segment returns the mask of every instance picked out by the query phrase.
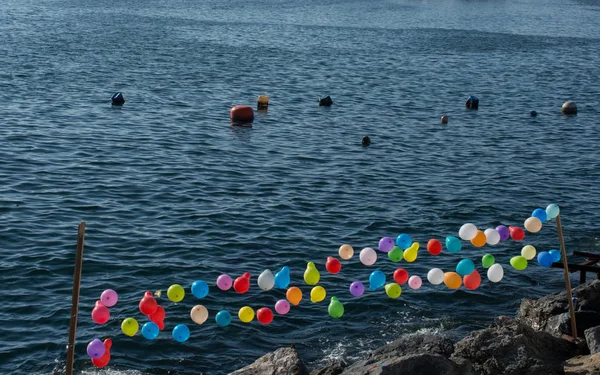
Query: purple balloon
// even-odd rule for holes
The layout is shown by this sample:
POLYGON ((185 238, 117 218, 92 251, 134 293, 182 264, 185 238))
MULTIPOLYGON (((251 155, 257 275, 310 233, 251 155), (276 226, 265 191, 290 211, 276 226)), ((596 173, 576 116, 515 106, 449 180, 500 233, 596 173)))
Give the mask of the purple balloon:
POLYGON ((229 290, 232 286, 233 282, 230 276, 226 274, 221 274, 217 279, 217 286, 222 290, 229 290))
POLYGON ((364 286, 361 282, 357 281, 356 281, 351 284, 349 289, 351 294, 356 297, 363 295, 364 291, 364 286))
POLYGON ((96 338, 89 343, 87 347, 87 352, 90 358, 95 359, 99 358, 103 356, 106 350, 104 345, 103 342, 96 338))
POLYGON ((386 253, 392 250, 395 245, 395 240, 392 238, 388 237, 384 237, 380 239, 378 247, 381 252, 385 252, 386 253))
POLYGON ((507 240, 510 236, 510 232, 508 228, 507 227, 503 225, 500 225, 496 227, 496 229, 500 235, 500 239, 503 241, 507 240))
POLYGON ((111 307, 115 305, 116 304, 118 300, 118 296, 116 292, 112 289, 108 289, 101 293, 101 299, 100 299, 103 305, 107 307, 111 307))

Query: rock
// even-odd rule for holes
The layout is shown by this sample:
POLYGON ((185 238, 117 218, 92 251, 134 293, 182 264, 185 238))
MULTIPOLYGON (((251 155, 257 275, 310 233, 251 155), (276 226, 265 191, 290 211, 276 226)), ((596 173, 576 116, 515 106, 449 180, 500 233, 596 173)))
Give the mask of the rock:
POLYGON ((333 102, 330 96, 328 96, 324 98, 319 97, 319 106, 330 106, 334 103, 333 102))
POLYGON ((334 359, 329 361, 329 363, 320 369, 311 371, 309 375, 337 375, 341 374, 348 365, 344 360, 338 359, 334 359))
MULTIPOLYGON (((544 330, 556 336, 564 334, 567 335, 572 335, 571 320, 571 316, 569 312, 566 312, 558 315, 552 316, 548 320, 544 330)), ((598 326, 600 325, 600 313, 592 311, 575 311, 575 317, 577 328, 577 337, 584 337, 584 333, 587 329, 598 326)))
POLYGON ((279 375, 283 374, 290 375, 308 375, 309 373, 307 368, 303 361, 300 358, 297 352, 294 348, 281 348, 273 352, 268 353, 261 357, 252 364, 243 368, 230 373, 230 375, 279 375))
POLYGON ((572 358, 565 362, 564 366, 564 370, 565 374, 572 375, 600 375, 600 353, 584 356, 579 356, 572 358))
POLYGON ((587 344, 591 354, 593 354, 600 353, 600 326, 595 326, 597 327, 590 328, 585 330, 584 335, 587 342, 587 344))

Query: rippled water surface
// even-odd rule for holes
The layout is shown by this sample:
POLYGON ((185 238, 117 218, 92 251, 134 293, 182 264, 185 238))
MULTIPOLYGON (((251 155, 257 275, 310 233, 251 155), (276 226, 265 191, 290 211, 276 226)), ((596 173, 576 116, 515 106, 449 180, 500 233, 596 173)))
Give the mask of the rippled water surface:
POLYGON ((455 235, 463 223, 472 222, 482 229, 502 224, 521 225, 534 208, 559 203, 568 250, 599 251, 600 135, 600 4, 596 1, 507 1, 315 0, 121 1, 3 0, 0 4, 0 261, 2 287, 0 317, 0 373, 64 374, 77 226, 83 220, 87 224, 75 365, 78 374, 223 374, 248 364, 264 353, 294 343, 312 369, 333 357, 354 358, 402 334, 420 331, 447 332, 455 337, 489 324, 495 315, 513 315, 521 297, 535 297, 562 289, 561 270, 543 269, 535 262, 519 273, 507 264, 526 242, 545 250, 559 246, 554 222, 519 242, 511 240, 477 249, 465 241, 462 252, 433 257, 423 248, 429 239, 455 235), (477 291, 453 291, 427 283, 393 301, 380 290, 352 299, 347 286, 356 279, 367 283, 370 272, 380 268, 389 276, 399 266, 424 279, 433 266, 451 271, 463 256, 477 262, 488 251, 505 267, 505 278, 496 285, 485 279, 477 291), (376 248, 380 237, 407 233, 422 245, 417 262, 393 264, 383 252, 375 266, 364 267, 355 256, 336 276, 325 272, 324 261, 343 244, 376 248), (285 294, 281 289, 260 293, 255 277, 267 267, 275 272, 286 264, 292 269, 292 281, 304 291, 304 302, 268 325, 240 323, 236 312, 243 306, 270 307, 285 294), (163 296, 158 301, 167 311, 166 328, 155 341, 123 335, 119 326, 126 316, 146 323, 137 306, 145 290, 165 290, 174 282, 184 286, 189 295, 177 305, 163 296), (302 276, 307 260, 316 262, 329 297, 336 295, 346 305, 343 319, 329 318, 326 302, 312 304, 302 276), (240 103, 254 106, 258 95, 270 96, 269 111, 258 113, 252 127, 229 126, 229 108, 240 103), (86 353, 86 344, 95 337, 114 339, 109 368, 95 371, 86 353), (114 288, 121 297, 106 325, 93 324, 90 313, 102 290, 114 288), (251 272, 252 288, 244 295, 217 290, 215 280, 222 272, 236 277, 251 272), (188 292, 191 282, 201 279, 211 284, 210 295, 199 301, 188 292), (198 303, 209 308, 209 320, 199 327, 189 319, 189 310, 198 303), (191 339, 181 344, 171 338, 171 329, 181 322, 191 327, 191 339), (213 316, 223 308, 235 315, 230 327, 217 327, 213 316), (563 101, 576 100, 579 115, 567 117, 559 113, 563 101), (110 107, 110 96, 122 90, 127 101, 123 107, 110 107), (463 104, 470 94, 480 98, 479 111, 467 111, 463 104), (317 98, 332 95, 333 107, 318 107, 317 98), (360 144, 365 134, 373 141, 368 149, 360 144), (449 115, 449 125, 439 124, 443 112, 449 115))

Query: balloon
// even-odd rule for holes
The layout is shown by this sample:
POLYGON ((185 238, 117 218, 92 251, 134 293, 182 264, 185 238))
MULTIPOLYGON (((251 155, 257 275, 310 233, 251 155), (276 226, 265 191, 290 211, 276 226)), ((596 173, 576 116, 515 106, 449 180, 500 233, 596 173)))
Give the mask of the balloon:
POLYGON ((102 357, 104 354, 106 349, 102 341, 101 342, 98 338, 94 338, 88 345, 87 348, 87 352, 89 356, 89 357, 93 359, 102 357))
POLYGON ((482 264, 483 268, 488 268, 492 266, 495 262, 495 259, 493 255, 489 254, 485 254, 482 258, 482 264))
POLYGON ((350 294, 351 292, 352 296, 357 297, 362 296, 364 292, 364 285, 359 281, 354 281, 350 286, 350 294))
POLYGON ((561 259, 561 252, 553 249, 553 250, 548 251, 550 252, 548 253, 552 256, 553 262, 559 262, 561 259))
POLYGON ((175 326, 172 332, 172 336, 176 341, 181 342, 186 342, 190 335, 190 331, 188 327, 184 324, 177 324, 179 325, 175 326))
POLYGON ((403 257, 407 262, 411 263, 415 261, 417 257, 418 253, 419 247, 420 246, 418 242, 414 242, 409 248, 404 251, 403 257))
POLYGON ((223 290, 224 291, 228 290, 232 287, 233 283, 233 281, 230 276, 226 274, 222 274, 217 278, 217 282, 216 283, 219 289, 223 290))
POLYGON ((164 322, 162 321, 159 321, 155 322, 157 325, 160 331, 162 331, 165 327, 164 322))
POLYGON ((393 275, 394 281, 400 285, 402 285, 408 281, 409 277, 409 275, 407 271, 401 268, 400 268, 395 271, 393 275))
POLYGON ((385 290, 388 297, 393 298, 397 298, 401 295, 402 291, 401 287, 396 283, 385 284, 385 290))
POLYGON ((117 303, 118 299, 118 295, 115 291, 111 289, 106 289, 108 290, 103 291, 101 295, 100 299, 103 305, 107 307, 111 307, 115 305, 117 303))
POLYGON ((316 303, 320 302, 324 300, 326 296, 326 292, 324 288, 321 286, 317 286, 313 288, 312 289, 310 294, 311 298, 311 302, 316 303))
POLYGON ((302 294, 301 290, 297 287, 292 287, 288 289, 286 293, 286 297, 289 302, 295 306, 297 306, 300 302, 302 298, 302 294))
POLYGON ((510 233, 509 228, 503 225, 500 225, 496 227, 496 229, 500 235, 501 242, 506 240, 510 237, 510 233))
POLYGON ((477 234, 478 230, 476 226, 474 224, 470 223, 465 223, 467 224, 463 224, 459 230, 459 237, 464 240, 469 241, 473 239, 477 234))
POLYGON ((510 259, 510 263, 513 268, 520 271, 525 269, 527 266, 527 260, 525 257, 521 256, 515 256, 510 259))
POLYGON ((482 247, 486 244, 487 240, 487 239, 484 232, 480 230, 479 230, 476 232, 476 236, 472 239, 470 241, 473 246, 478 247, 482 247))
POLYGON ((538 208, 533 211, 531 216, 534 217, 538 218, 542 223, 546 221, 548 217, 546 210, 539 208, 538 208))
POLYGON ((404 251, 400 248, 396 246, 395 245, 389 253, 388 251, 388 258, 393 262, 398 262, 403 259, 403 257, 404 251))
POLYGON ((499 243, 501 238, 500 239, 500 234, 497 230, 492 228, 489 228, 484 231, 484 235, 486 236, 486 241, 488 245, 495 245, 499 243))
POLYGON ((207 296, 209 292, 209 288, 206 282, 205 282, 201 280, 196 280, 198 281, 193 282, 191 286, 191 291, 194 296, 198 298, 203 298, 207 296))
POLYGON ((555 218, 559 215, 560 211, 559 206, 555 204, 549 204, 545 210, 547 215, 547 220, 550 220, 555 218))
POLYGON ((273 313, 269 308, 265 307, 258 309, 256 314, 257 316, 257 320, 262 324, 269 324, 273 319, 274 314, 273 313))
POLYGON ((176 303, 182 301, 185 295, 185 293, 184 289, 181 285, 177 284, 173 284, 168 288, 167 293, 169 300, 176 303))
POLYGON ((496 283, 502 280, 504 273, 503 269, 501 265, 497 263, 491 265, 488 270, 487 272, 487 276, 490 281, 496 283))
POLYGON ((112 339, 108 338, 104 340, 105 353, 99 358, 92 358, 92 362, 96 367, 101 368, 105 367, 110 361, 110 349, 112 345, 112 339))
POLYGON ((145 315, 150 315, 156 311, 158 305, 151 292, 147 291, 142 299, 140 300, 139 307, 140 312, 145 315))
POLYGON ((513 240, 518 241, 522 240, 524 237, 524 231, 522 228, 513 226, 510 226, 509 229, 510 235, 513 240))
POLYGON ((370 287, 368 288, 372 291, 384 286, 386 279, 385 275, 382 271, 378 270, 376 270, 371 273, 369 277, 370 287))
POLYGON ((190 314, 191 319, 196 323, 200 325, 204 323, 207 319, 209 314, 208 311, 205 306, 201 305, 196 305, 191 309, 190 314))
POLYGON ((288 266, 284 266, 275 276, 275 287, 279 289, 283 289, 287 288, 290 282, 290 270, 288 266))
POLYGON ((431 239, 428 241, 427 248, 428 252, 432 255, 436 255, 440 254, 442 250, 442 246, 439 240, 435 239, 431 239))
POLYGON ((242 294, 246 293, 249 289, 250 285, 250 277, 251 277, 250 273, 246 272, 241 276, 237 278, 236 279, 233 284, 234 289, 237 293, 242 294))
POLYGON ((530 232, 532 233, 536 233, 540 231, 542 227, 542 222, 539 218, 535 217, 529 217, 529 218, 525 220, 524 225, 525 229, 530 232))
POLYGON ((275 284, 275 280, 274 277, 272 273, 269 269, 265 269, 259 276, 257 280, 257 283, 260 289, 267 291, 273 288, 275 284))
POLYGON ((375 251, 371 248, 365 248, 363 249, 362 249, 359 256, 362 263, 367 266, 373 265, 376 261, 377 259, 377 255, 375 251))
POLYGON ((453 236, 447 236, 445 242, 446 247, 449 252, 454 253, 458 252, 462 249, 462 244, 459 239, 453 236))
POLYGON ((395 244, 394 239, 393 239, 389 237, 382 237, 379 242, 378 247, 381 252, 387 252, 391 251, 395 244))
POLYGON ((158 324, 159 321, 163 321, 165 318, 165 311, 163 307, 159 305, 158 304, 157 308, 154 313, 148 316, 150 320, 158 324))
POLYGON ((158 325, 154 322, 146 322, 142 327, 142 334, 146 339, 151 340, 155 339, 158 335, 159 333, 159 329, 158 325))
POLYGON ((414 275, 409 278, 408 283, 410 288, 415 290, 419 289, 422 285, 422 279, 418 276, 414 275))
POLYGON ((438 285, 442 283, 444 280, 444 272, 440 269, 438 268, 434 268, 428 271, 427 278, 430 283, 434 285, 438 285))
POLYGON ((336 296, 332 297, 330 303, 328 307, 328 312, 331 317, 336 318, 340 318, 344 313, 344 308, 342 303, 340 303, 336 296))
POLYGON ((463 283, 467 289, 471 290, 475 290, 476 289, 480 286, 481 280, 481 276, 477 270, 474 270, 471 274, 464 276, 463 281, 463 283))
POLYGON ((254 319, 254 315, 255 315, 254 311, 251 307, 247 306, 243 306, 238 312, 238 316, 241 322, 248 323, 254 319))
POLYGON ((534 246, 530 245, 527 245, 523 247, 521 251, 521 255, 527 260, 531 260, 535 257, 536 253, 536 250, 534 246))
POLYGON ((345 260, 348 260, 352 258, 354 254, 354 250, 351 245, 345 244, 341 246, 340 247, 338 252, 340 257, 345 260))
POLYGON ((396 239, 396 245, 402 249, 404 250, 410 247, 413 241, 412 240, 410 236, 411 235, 405 234, 404 233, 399 235, 396 239))
POLYGON ((92 318, 93 321, 98 324, 102 324, 106 323, 109 319, 110 317, 110 313, 107 307, 99 300, 98 300, 95 305, 94 309, 93 309, 91 314, 92 318))
POLYGON ((458 273, 452 272, 446 272, 444 275, 444 282, 446 286, 450 289, 457 289, 461 286, 462 282, 462 278, 461 277, 458 273))
POLYGON ((472 260, 468 259, 463 259, 457 264, 456 269, 456 273, 457 273, 462 276, 465 276, 470 274, 475 270, 475 266, 472 260))
POLYGON ((290 309, 290 305, 288 301, 283 299, 281 299, 277 301, 275 305, 275 309, 278 314, 284 315, 288 313, 290 309))
POLYGON ((230 324, 232 320, 231 314, 226 310, 221 310, 216 314, 215 318, 216 322, 219 326, 224 327, 230 324))
POLYGON ((329 256, 328 258, 327 256, 326 266, 326 270, 331 273, 333 274, 337 274, 341 269, 341 262, 337 259, 333 257, 329 256))
POLYGON ((139 328, 138 322, 133 318, 126 318, 122 323, 121 325, 121 329, 124 334, 128 336, 133 337, 137 332, 139 328))
POLYGON ((309 285, 315 285, 319 282, 320 278, 320 274, 315 265, 314 262, 307 262, 307 267, 304 273, 304 278, 305 282, 309 285))

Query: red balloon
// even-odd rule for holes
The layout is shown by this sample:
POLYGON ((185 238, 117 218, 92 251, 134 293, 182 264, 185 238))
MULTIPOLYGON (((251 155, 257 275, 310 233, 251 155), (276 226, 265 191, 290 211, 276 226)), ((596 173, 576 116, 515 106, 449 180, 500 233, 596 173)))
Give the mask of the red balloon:
POLYGON ((156 323, 160 331, 162 331, 165 327, 164 321, 160 320, 160 321, 153 322, 156 323))
POLYGON ((337 274, 341 269, 342 266, 340 261, 337 259, 333 257, 329 256, 328 258, 327 256, 326 267, 327 271, 333 274, 337 274))
POLYGON ((515 240, 516 241, 520 241, 524 238, 525 234, 523 229, 519 227, 515 227, 511 226, 510 225, 509 230, 511 238, 515 240))
POLYGON ((109 337, 108 339, 104 340, 105 351, 104 353, 101 357, 97 358, 91 358, 92 362, 96 367, 100 368, 104 367, 109 363, 110 359, 110 349, 112 345, 112 341, 109 337))
POLYGON ((394 272, 393 277, 395 282, 401 285, 407 282, 409 275, 407 271, 401 268, 399 268, 394 272))
POLYGON ((439 240, 435 239, 431 239, 428 241, 427 248, 428 252, 432 255, 437 255, 441 253, 442 249, 442 245, 439 240))
POLYGON ((235 291, 241 294, 246 293, 248 290, 250 286, 250 273, 246 272, 235 280, 233 286, 235 291))
POLYGON ((94 308, 91 313, 93 321, 98 324, 102 324, 106 323, 109 319, 110 317, 110 313, 107 307, 103 305, 101 301, 99 299, 96 303, 94 308))
POLYGON ((158 306, 156 301, 153 297, 151 292, 147 291, 144 296, 141 300, 139 304, 139 308, 143 315, 150 315, 154 313, 157 309, 157 305, 158 306))
POLYGON ((159 305, 158 305, 155 312, 151 314, 148 316, 151 321, 157 324, 158 324, 159 321, 163 321, 165 318, 165 311, 163 307, 159 305))
POLYGON ((463 281, 463 283, 467 289, 471 290, 475 290, 476 289, 480 286, 481 282, 481 277, 478 271, 474 270, 471 274, 464 276, 463 281))
POLYGON ((269 324, 273 319, 273 312, 268 308, 264 307, 257 310, 257 319, 260 323, 265 324, 269 324))

